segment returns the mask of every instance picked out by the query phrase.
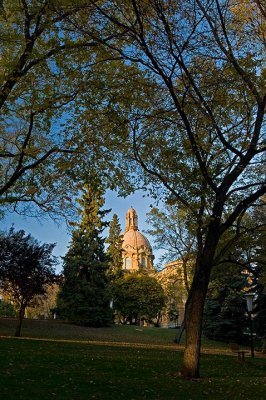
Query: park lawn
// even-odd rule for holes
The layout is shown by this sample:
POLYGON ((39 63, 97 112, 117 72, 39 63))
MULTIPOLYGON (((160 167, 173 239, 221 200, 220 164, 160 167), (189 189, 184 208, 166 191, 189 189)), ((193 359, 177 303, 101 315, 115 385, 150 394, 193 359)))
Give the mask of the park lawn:
MULTIPOLYGON (((59 320, 44 320, 24 319, 21 334, 22 337, 53 339, 88 341, 121 342, 175 346, 174 341, 176 333, 176 329, 152 328, 141 328, 137 326, 123 325, 114 325, 110 327, 102 328, 94 328, 78 326, 69 323, 65 323, 59 320)), ((13 336, 15 331, 17 320, 12 318, 0 318, 0 336, 13 336)), ((228 350, 227 343, 217 342, 203 338, 202 343, 204 347, 212 349, 217 347, 221 350, 228 350)), ((184 344, 184 338, 182 338, 181 344, 184 344)))
POLYGON ((1 398, 8 400, 29 400, 33 399, 44 400, 52 398, 68 400, 88 400, 92 399, 107 400, 167 399, 196 400, 204 399, 263 400, 266 388, 265 381, 266 358, 247 358, 243 365, 239 364, 236 357, 229 352, 226 344, 203 340, 203 353, 201 359, 201 381, 186 381, 177 375, 181 365, 183 345, 178 346, 173 343, 175 329, 141 328, 134 326, 115 326, 107 328, 85 328, 57 321, 24 320, 22 334, 26 339, 13 339, 16 321, 12 319, 0 319, 0 376, 1 398))
MULTIPOLYGON (((24 319, 22 327, 21 336, 25 337, 53 339, 97 341, 121 342, 157 344, 172 344, 177 330, 171 329, 145 328, 141 328, 137 326, 121 325, 114 325, 110 327, 102 328, 94 328, 78 326, 69 323, 65 323, 59 320, 42 320, 24 319)), ((11 318, 0 318, 0 336, 13 336, 14 334, 17 321, 11 318)))
POLYGON ((0 364, 1 372, 0 376, 1 398, 7 400, 28 400, 32 399, 43 400, 51 399, 78 400, 88 400, 92 399, 107 400, 159 399, 164 400, 178 399, 187 400, 202 399, 219 400, 231 399, 238 400, 263 400, 265 395, 265 378, 266 358, 253 359, 248 358, 243 365, 239 364, 235 356, 203 354, 201 360, 201 381, 187 381, 176 375, 181 365, 182 352, 171 348, 150 348, 126 347, 111 344, 100 345, 83 342, 41 341, 34 339, 14 339, 1 337, 0 342, 0 364))

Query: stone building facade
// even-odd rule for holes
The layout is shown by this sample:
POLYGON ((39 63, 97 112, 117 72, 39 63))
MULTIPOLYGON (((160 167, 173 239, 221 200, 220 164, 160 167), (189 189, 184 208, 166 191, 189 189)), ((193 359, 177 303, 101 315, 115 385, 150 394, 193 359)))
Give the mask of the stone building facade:
POLYGON ((159 272, 155 272, 154 276, 163 288, 166 296, 166 306, 162 314, 161 323, 161 327, 174 327, 181 324, 184 321, 185 305, 187 298, 187 292, 184 281, 184 273, 182 261, 177 260, 166 264, 159 272))

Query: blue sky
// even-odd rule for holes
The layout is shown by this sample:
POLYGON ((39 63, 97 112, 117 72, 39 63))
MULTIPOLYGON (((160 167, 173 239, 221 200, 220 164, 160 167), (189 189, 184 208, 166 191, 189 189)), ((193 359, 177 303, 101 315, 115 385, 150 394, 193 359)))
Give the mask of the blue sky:
MULTIPOLYGON (((68 244, 70 240, 71 236, 66 226, 63 222, 59 225, 55 224, 52 220, 45 220, 39 221, 35 218, 25 217, 13 213, 7 215, 1 222, 1 229, 4 230, 9 229, 13 223, 16 230, 22 229, 31 234, 35 238, 41 242, 53 243, 57 243, 54 252, 55 255, 62 256, 66 253, 68 244)), ((118 215, 122 231, 125 229, 125 216, 127 211, 131 206, 136 210, 138 217, 139 230, 143 232, 148 228, 146 221, 146 214, 151 210, 150 205, 153 205, 151 198, 143 197, 143 192, 137 192, 134 194, 125 198, 118 197, 115 192, 108 191, 106 195, 106 202, 104 208, 113 210, 108 214, 108 219, 111 220, 114 213, 118 215)), ((155 264, 157 264, 161 251, 154 251, 154 243, 153 238, 145 233, 151 244, 152 245, 155 257, 155 264)), ((60 265, 57 270, 58 272, 62 271, 60 265)))

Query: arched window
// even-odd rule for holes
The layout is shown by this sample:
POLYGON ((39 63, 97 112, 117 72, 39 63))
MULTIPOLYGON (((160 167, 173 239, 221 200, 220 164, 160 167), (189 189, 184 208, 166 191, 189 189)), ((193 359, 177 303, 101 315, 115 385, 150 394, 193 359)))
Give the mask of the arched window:
POLYGON ((126 257, 125 260, 125 269, 129 270, 131 266, 131 259, 128 257, 126 257))
POLYGON ((142 268, 146 268, 146 261, 144 257, 141 257, 141 264, 142 268))

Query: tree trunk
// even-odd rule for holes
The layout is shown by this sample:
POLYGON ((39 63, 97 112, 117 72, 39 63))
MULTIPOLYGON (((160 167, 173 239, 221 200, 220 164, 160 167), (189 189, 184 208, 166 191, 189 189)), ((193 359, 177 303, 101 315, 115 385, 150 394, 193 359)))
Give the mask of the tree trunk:
POLYGON ((185 319, 184 319, 181 324, 180 328, 178 329, 177 330, 176 335, 174 341, 176 344, 180 344, 181 339, 183 334, 185 330, 185 319))
POLYGON ((21 305, 19 312, 19 316, 18 323, 16 328, 15 335, 13 336, 17 337, 20 337, 21 335, 21 331, 22 323, 24 318, 25 312, 25 308, 27 308, 23 305, 22 307, 21 305))
POLYGON ((210 263, 208 268, 206 268, 206 264, 204 265, 200 265, 195 274, 191 288, 185 315, 186 337, 186 343, 181 374, 186 378, 191 379, 195 379, 199 378, 199 367, 200 355, 201 339, 202 325, 204 305, 208 287, 210 276, 210 263))
POLYGON ((261 350, 262 354, 266 354, 266 337, 263 337, 262 340, 262 345, 261 350))

